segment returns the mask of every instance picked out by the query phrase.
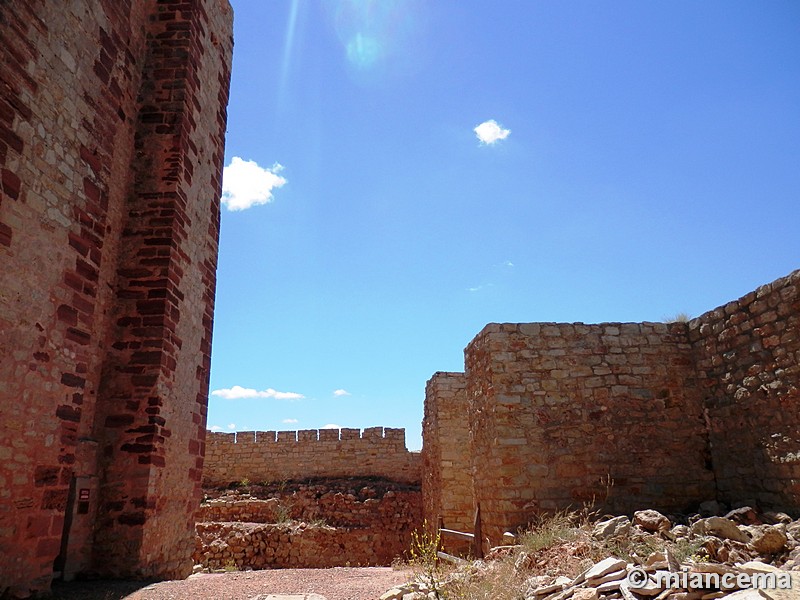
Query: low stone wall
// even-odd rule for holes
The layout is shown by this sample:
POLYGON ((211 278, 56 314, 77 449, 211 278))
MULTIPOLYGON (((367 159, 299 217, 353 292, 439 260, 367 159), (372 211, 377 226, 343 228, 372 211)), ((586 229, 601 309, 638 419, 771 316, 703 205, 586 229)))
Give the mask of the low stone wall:
POLYGON ((374 528, 390 532, 409 530, 420 523, 421 505, 419 488, 415 486, 392 487, 377 485, 358 485, 353 489, 321 482, 290 486, 288 492, 278 493, 269 498, 258 498, 244 494, 232 493, 208 500, 201 505, 197 515, 197 521, 231 521, 265 523, 276 523, 288 520, 310 522, 321 521, 336 527, 374 528))
POLYGON ((382 481, 375 482, 358 479, 298 483, 268 487, 252 486, 248 492, 232 491, 204 502, 198 510, 195 562, 211 569, 230 567, 259 569, 264 568, 297 567, 317 568, 353 565, 389 565, 394 558, 404 555, 411 543, 411 533, 421 526, 421 494, 418 486, 382 481))
POLYGON ((239 432, 235 434, 221 433, 209 433, 207 437, 203 482, 205 487, 224 486, 245 480, 253 482, 268 482, 327 477, 381 477, 400 482, 417 483, 421 480, 421 461, 419 452, 409 452, 405 447, 405 429, 375 427, 363 429, 324 429, 320 430, 239 432))
POLYGON ((226 522, 222 523, 197 523, 195 563, 209 569, 235 568, 239 569, 296 568, 327 568, 339 566, 387 566, 405 550, 387 545, 382 533, 360 529, 335 528, 323 525, 310 525, 302 523, 268 524, 226 522))

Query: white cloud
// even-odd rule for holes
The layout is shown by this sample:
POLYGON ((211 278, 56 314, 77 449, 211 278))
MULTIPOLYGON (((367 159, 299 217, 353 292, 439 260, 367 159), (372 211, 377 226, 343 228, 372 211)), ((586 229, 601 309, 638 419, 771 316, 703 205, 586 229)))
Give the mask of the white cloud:
POLYGON ((224 430, 221 426, 215 425, 214 425, 209 428, 210 431, 215 432, 223 431, 224 430))
POLYGON ((333 396, 340 397, 345 396, 349 396, 352 394, 351 393, 344 389, 338 389, 333 392, 333 396))
POLYGON ((212 391, 210 395, 222 397, 229 400, 251 398, 271 398, 279 400, 294 400, 306 398, 301 394, 293 392, 285 392, 277 391, 271 388, 261 391, 250 388, 244 388, 235 384, 232 388, 225 388, 212 391))
POLYGON ((515 266, 513 262, 509 260, 507 260, 504 263, 503 262, 504 266, 511 268, 515 266))
POLYGON ((323 429, 341 429, 342 427, 340 425, 336 424, 327 424, 320 428, 323 429))
POLYGON ((295 424, 299 422, 298 419, 290 418, 286 418, 288 419, 283 419, 282 422, 284 424, 295 424))
POLYGON ((489 145, 495 144, 498 141, 507 138, 511 132, 510 129, 502 128, 495 120, 491 119, 480 124, 473 129, 481 143, 489 145))
POLYGON ((228 426, 228 429, 233 430, 237 429, 236 428, 236 425, 234 423, 230 423, 228 426))
POLYGON ((263 168, 254 161, 246 161, 239 157, 233 157, 230 164, 223 169, 222 202, 230 211, 238 211, 270 202, 273 197, 273 190, 281 187, 288 181, 278 173, 283 170, 283 166, 277 163, 270 168, 263 168))

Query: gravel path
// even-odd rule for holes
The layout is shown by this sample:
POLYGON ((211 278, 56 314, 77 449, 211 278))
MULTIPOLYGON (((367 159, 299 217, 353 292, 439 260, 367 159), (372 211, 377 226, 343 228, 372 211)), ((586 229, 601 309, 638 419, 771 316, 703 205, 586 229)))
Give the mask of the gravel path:
POLYGON ((53 590, 55 600, 260 600, 271 594, 319 594, 329 600, 376 600, 381 594, 395 585, 408 581, 412 575, 408 570, 397 570, 387 567, 374 567, 362 568, 339 567, 327 569, 283 569, 194 575, 185 580, 148 584, 140 582, 118 581, 77 582, 66 584, 55 584, 53 590))

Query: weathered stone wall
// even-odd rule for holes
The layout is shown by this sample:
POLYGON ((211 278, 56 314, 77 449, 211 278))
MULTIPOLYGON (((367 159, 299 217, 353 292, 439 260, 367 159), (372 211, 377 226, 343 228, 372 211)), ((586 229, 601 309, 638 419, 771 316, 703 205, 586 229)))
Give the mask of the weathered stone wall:
POLYGON ((304 482, 278 483, 268 486, 252 485, 248 487, 214 493, 208 489, 209 495, 198 508, 196 521, 235 521, 269 523, 278 523, 289 519, 307 522, 322 521, 336 527, 351 527, 395 531, 419 526, 421 499, 419 484, 406 484, 382 479, 357 477, 340 479, 318 479, 304 482))
POLYGON ((604 510, 627 512, 646 506, 667 511, 680 510, 714 496, 714 481, 709 465, 701 399, 696 382, 685 324, 617 323, 600 325, 533 323, 529 324, 490 324, 470 344, 465 352, 475 494, 481 506, 485 534, 495 541, 506 531, 528 522, 533 514, 591 503, 604 510))
POLYGON ((336 429, 225 433, 208 433, 203 481, 205 486, 224 486, 245 480, 253 482, 268 482, 325 477, 375 476, 402 482, 419 482, 421 478, 421 462, 419 454, 406 450, 404 429, 374 427, 363 429, 336 429))
POLYGON ((193 544, 193 512, 199 498, 213 304, 226 103, 232 46, 230 8, 224 0, 148 1, 71 0, 57 5, 41 0, 10 0, 0 3, 0 398, 0 590, 19 595, 48 588, 54 569, 67 575, 88 570, 113 575, 178 576, 190 573, 193 544))
POLYGON ((710 426, 709 439, 720 501, 754 503, 765 509, 776 509, 800 514, 800 270, 690 321, 688 331, 695 353, 697 368, 710 426))
POLYGON ((473 489, 469 423, 466 417, 468 406, 466 391, 466 381, 463 373, 438 372, 427 382, 423 423, 422 480, 422 491, 425 519, 430 528, 436 528, 440 518, 445 527, 462 531, 472 531, 474 516, 473 489))
POLYGON ((317 524, 294 523, 267 524, 224 522, 197 523, 196 548, 194 558, 197 564, 209 569, 217 569, 234 567, 238 569, 301 568, 326 568, 342 566, 389 566, 394 557, 402 555, 402 550, 395 556, 385 544, 385 533, 366 530, 338 528, 317 524))
POLYGON ((240 568, 325 567, 353 565, 389 565, 393 559, 404 554, 411 545, 411 533, 421 526, 421 496, 418 486, 364 481, 318 481, 311 483, 288 486, 264 499, 233 493, 204 502, 198 512, 196 562, 208 568, 224 567, 232 562, 240 568))
MULTIPOLYGON (((488 325, 465 349, 467 410, 452 416, 469 422, 471 445, 462 445, 461 463, 470 458, 476 504, 481 506, 485 534, 496 543, 503 531, 525 524, 535 513, 580 506, 584 502, 618 513, 649 507, 678 512, 709 498, 800 514, 800 270, 686 323, 616 323, 595 325, 541 323, 488 325)), ((458 507, 447 488, 462 485, 442 479, 445 466, 441 450, 449 433, 439 425, 442 394, 429 383, 423 428, 426 471, 425 519, 458 507)))

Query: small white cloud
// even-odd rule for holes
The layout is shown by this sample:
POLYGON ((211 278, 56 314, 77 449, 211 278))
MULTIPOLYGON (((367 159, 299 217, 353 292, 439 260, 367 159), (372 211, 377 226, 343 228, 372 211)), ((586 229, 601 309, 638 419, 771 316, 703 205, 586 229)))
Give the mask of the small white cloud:
POLYGON ((351 393, 344 389, 338 389, 333 392, 333 396, 340 397, 345 396, 349 396, 352 394, 351 393))
POLYGON ((270 168, 263 168, 254 161, 246 161, 239 157, 233 157, 230 164, 223 169, 222 202, 230 211, 238 211, 270 202, 273 198, 273 190, 283 186, 288 181, 278 173, 284 169, 282 165, 276 163, 270 168))
POLYGON ((228 426, 228 429, 233 430, 237 429, 236 428, 236 425, 234 423, 230 423, 228 426))
POLYGON ((224 430, 221 426, 215 425, 214 425, 209 428, 210 431, 215 432, 223 431, 224 430))
POLYGON ((299 422, 298 419, 290 418, 286 418, 288 419, 283 419, 282 422, 284 424, 295 424, 299 422))
POLYGON ((342 427, 340 425, 336 424, 327 424, 320 428, 323 429, 341 429, 342 427))
POLYGON ((508 260, 503 263, 504 265, 505 266, 511 268, 515 266, 514 263, 509 260, 508 260))
POLYGON ((293 392, 283 392, 275 390, 271 388, 261 391, 250 388, 244 388, 235 384, 232 388, 225 388, 212 391, 210 395, 221 397, 230 400, 252 398, 271 398, 279 400, 295 400, 302 399, 306 396, 293 392))
POLYGON ((480 124, 473 129, 481 143, 491 145, 508 137, 511 132, 510 129, 502 128, 495 120, 491 119, 480 124))

